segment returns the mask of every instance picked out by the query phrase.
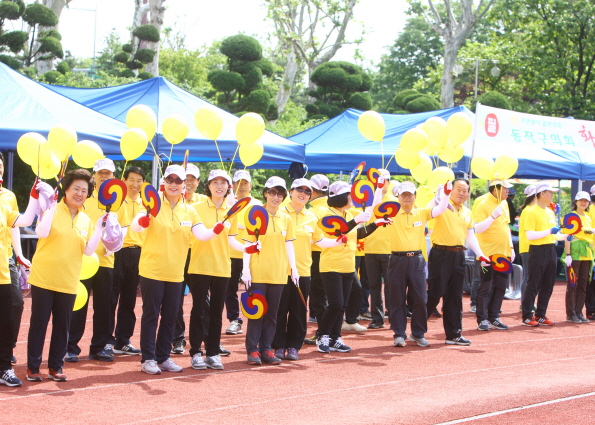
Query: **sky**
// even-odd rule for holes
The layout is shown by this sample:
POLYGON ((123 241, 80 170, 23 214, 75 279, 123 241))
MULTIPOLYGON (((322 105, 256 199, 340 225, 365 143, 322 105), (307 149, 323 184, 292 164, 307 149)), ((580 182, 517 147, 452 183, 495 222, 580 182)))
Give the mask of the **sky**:
MULTIPOLYGON (((256 37, 263 43, 267 43, 267 36, 273 29, 266 19, 266 10, 262 0, 230 0, 216 1, 188 0, 167 0, 164 27, 172 27, 175 31, 180 30, 187 35, 186 42, 189 48, 197 48, 203 45, 210 45, 213 41, 243 32, 256 37)), ((60 30, 64 50, 70 50, 75 57, 92 57, 95 43, 95 51, 100 52, 104 46, 104 40, 111 30, 115 29, 125 43, 131 38, 127 29, 131 25, 134 8, 133 0, 73 0, 68 8, 63 10, 60 20, 60 30)), ((360 0, 354 9, 355 22, 351 22, 348 27, 347 36, 353 39, 358 37, 364 28, 366 32, 364 42, 358 47, 368 63, 359 64, 367 66, 377 63, 386 51, 386 47, 392 44, 403 27, 407 18, 405 12, 408 6, 406 0, 360 0)), ((348 45, 341 48, 332 60, 342 60, 354 62, 355 46, 348 45)))

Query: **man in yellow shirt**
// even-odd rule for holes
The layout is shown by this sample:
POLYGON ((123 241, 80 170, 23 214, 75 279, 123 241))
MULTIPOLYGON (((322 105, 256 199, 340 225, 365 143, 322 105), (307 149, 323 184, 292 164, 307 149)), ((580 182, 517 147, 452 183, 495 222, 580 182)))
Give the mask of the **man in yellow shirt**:
MULTIPOLYGON (((509 225, 509 214, 507 202, 508 188, 513 186, 505 180, 495 179, 489 182, 489 192, 480 200, 476 200, 472 210, 472 216, 475 223, 475 229, 479 243, 484 255, 489 258, 493 255, 504 255, 512 261, 514 260, 514 252, 509 225)), ((500 322, 500 312, 506 289, 508 285, 508 275, 494 270, 490 263, 486 261, 481 261, 482 268, 478 290, 476 315, 478 324, 478 330, 485 331, 492 329, 507 330, 508 326, 500 322)), ((475 253, 478 260, 479 254, 475 253)))
MULTIPOLYGON (((595 273, 593 273, 592 279, 587 286, 585 302, 586 318, 592 321, 595 321, 595 273)), ((591 205, 590 205, 588 213, 591 218, 592 224, 595 225, 595 184, 590 189, 591 205)))
MULTIPOLYGON (((554 213, 547 206, 552 202, 553 192, 559 192, 547 183, 538 183, 536 187, 536 193, 537 203, 528 210, 524 227, 529 243, 529 265, 528 270, 529 278, 522 303, 522 324, 531 327, 542 325, 553 326, 555 322, 547 318, 546 312, 555 283, 557 266, 557 257, 555 247, 557 239, 555 235, 560 231, 554 213), (532 310, 537 297, 537 307, 533 316, 532 310)), ((560 238, 564 239, 566 235, 560 234, 560 238)))

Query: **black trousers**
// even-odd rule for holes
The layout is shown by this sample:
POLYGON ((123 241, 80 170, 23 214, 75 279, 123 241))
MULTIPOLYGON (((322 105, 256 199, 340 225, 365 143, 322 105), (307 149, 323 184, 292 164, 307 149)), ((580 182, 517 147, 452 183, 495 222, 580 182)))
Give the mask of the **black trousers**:
POLYGON ((104 349, 110 338, 111 334, 110 324, 111 298, 111 294, 113 279, 113 269, 106 267, 99 267, 97 273, 89 279, 81 281, 87 289, 89 296, 86 304, 80 309, 72 313, 72 320, 71 318, 67 353, 81 354, 81 349, 78 345, 84 333, 90 296, 93 295, 93 332, 89 351, 90 355, 96 353, 104 349))
POLYGON ((383 322, 385 310, 382 298, 383 286, 384 281, 384 292, 385 300, 387 304, 386 309, 390 310, 388 291, 388 285, 389 281, 388 276, 388 269, 390 254, 366 254, 365 257, 367 277, 368 277, 370 290, 370 309, 373 321, 378 322, 383 322))
POLYGON ((241 277, 243 266, 243 259, 231 258, 231 277, 229 278, 225 301, 226 312, 227 318, 230 322, 236 320, 242 325, 243 321, 239 314, 240 312, 239 302, 237 293, 241 282, 241 277))
POLYGON ((31 290, 31 298, 32 298, 30 323, 28 336, 27 357, 27 366, 32 372, 39 371, 42 360, 42 355, 50 314, 52 318, 52 327, 48 363, 48 367, 59 371, 63 366, 63 361, 67 348, 69 330, 76 294, 69 294, 40 288, 32 285, 31 290))
POLYGON ((319 269, 320 258, 321 252, 317 251, 313 251, 312 254, 311 277, 309 299, 309 316, 315 318, 320 321, 324 313, 327 306, 327 297, 319 269))
POLYGON ((359 277, 356 271, 353 273, 353 277, 349 299, 346 307, 345 314, 345 319, 346 323, 350 324, 354 324, 358 322, 359 311, 361 303, 362 293, 362 285, 360 281, 359 277))
MULTIPOLYGON (((272 349, 283 349, 290 348, 301 349, 307 330, 307 313, 306 308, 293 281, 288 276, 288 282, 283 287, 277 317, 276 332, 272 344, 272 349)), ((299 284, 304 299, 308 299, 310 283, 311 278, 309 277, 300 277, 299 284)))
POLYGON ((369 306, 370 289, 365 260, 365 256, 356 256, 356 272, 359 272, 359 278, 362 288, 362 293, 359 312, 361 314, 369 310, 369 306))
POLYGON ((441 298, 444 298, 442 307, 443 315, 443 325, 447 340, 451 340, 460 336, 462 328, 462 303, 464 272, 465 251, 458 252, 443 250, 436 248, 430 250, 428 266, 428 286, 427 315, 430 316, 439 303, 441 298))
POLYGON ((13 354, 14 337, 13 333, 14 331, 13 306, 12 295, 13 291, 12 284, 0 284, 0 372, 12 368, 11 361, 13 354))
POLYGON ((538 299, 535 314, 536 317, 541 318, 545 317, 550 298, 554 287, 556 276, 556 264, 557 258, 554 244, 548 244, 544 245, 530 245, 528 271, 529 275, 524 297, 522 303, 522 316, 523 320, 533 317, 532 311, 536 298, 538 299))
POLYGON ((406 338, 407 316, 407 300, 408 294, 412 297, 413 305, 411 324, 411 332, 414 337, 422 339, 427 331, 427 293, 425 275, 425 267, 426 263, 424 258, 421 254, 410 257, 404 256, 398 256, 394 254, 390 256, 388 272, 389 276, 389 285, 390 301, 389 320, 395 337, 401 337, 406 338))
POLYGON ((136 315, 134 311, 136 303, 139 275, 138 266, 141 252, 141 248, 124 248, 115 253, 113 283, 111 295, 110 315, 109 317, 110 323, 109 327, 111 336, 109 341, 117 347, 121 347, 130 344, 130 339, 133 335, 136 322, 136 315), (117 308, 117 321, 116 318, 116 306, 117 308))
POLYGON ((13 255, 8 259, 12 290, 13 290, 12 295, 13 323, 13 330, 14 346, 16 346, 20 329, 22 315, 24 307, 24 303, 22 291, 20 283, 20 274, 13 255))
POLYGON ((169 358, 173 340, 173 336, 179 305, 179 299, 183 282, 167 282, 150 279, 141 276, 140 281, 143 304, 143 311, 141 320, 140 347, 142 353, 141 362, 148 360, 155 360, 160 364, 169 358))
POLYGON ((585 260, 581 261, 572 261, 572 266, 577 276, 577 280, 573 288, 570 284, 567 284, 566 295, 565 299, 566 311, 567 316, 582 314, 582 311, 585 303, 586 289, 589 281, 589 277, 591 270, 591 261, 585 260))
POLYGON ((222 315, 229 277, 218 277, 199 274, 190 274, 188 283, 193 299, 193 306, 191 312, 189 324, 190 355, 192 356, 197 353, 202 353, 201 346, 202 342, 205 341, 206 356, 215 356, 219 354, 222 324, 222 315), (203 318, 204 315, 209 315, 209 320, 207 328, 208 332, 204 333, 203 318), (209 310, 205 313, 205 306, 209 297, 210 291, 210 299, 209 310))
POLYGON ((317 336, 328 335, 333 339, 341 338, 341 331, 343 316, 347 306, 350 295, 353 278, 354 273, 322 272, 320 274, 328 301, 328 305, 320 319, 318 319, 318 327, 317 336))
POLYGON ((508 286, 508 275, 496 271, 490 266, 481 269, 480 280, 477 297, 476 315, 478 324, 487 319, 491 322, 500 317, 500 312, 505 293, 508 286))
POLYGON ((595 273, 593 279, 589 282, 586 290, 585 303, 586 314, 591 315, 595 314, 595 273))

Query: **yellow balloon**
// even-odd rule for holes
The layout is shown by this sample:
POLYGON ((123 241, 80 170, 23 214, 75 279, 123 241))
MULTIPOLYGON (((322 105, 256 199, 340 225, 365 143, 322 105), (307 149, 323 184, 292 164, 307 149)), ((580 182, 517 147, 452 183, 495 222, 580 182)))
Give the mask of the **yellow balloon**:
POLYGON ((473 123, 471 119, 468 115, 463 112, 458 112, 449 117, 446 126, 446 131, 448 139, 452 143, 455 148, 467 140, 471 135, 473 131, 473 123))
POLYGON ((42 179, 49 179, 57 177, 61 170, 61 163, 57 156, 53 152, 49 152, 48 158, 43 158, 39 165, 32 165, 31 168, 33 172, 37 176, 42 179))
POLYGON ((437 188, 441 185, 445 184, 449 180, 451 181, 455 179, 454 173, 450 168, 442 166, 443 167, 438 167, 431 172, 429 176, 427 181, 427 185, 431 190, 435 192, 437 188))
POLYGON ((495 171, 494 176, 503 179, 507 179, 513 176, 516 172, 518 168, 518 159, 506 155, 502 155, 496 158, 495 165, 495 171))
POLYGON ((386 128, 384 120, 380 114, 374 111, 366 111, 359 117, 358 122, 358 129, 363 136, 367 139, 371 141, 381 142, 383 140, 385 133, 385 128, 386 128))
POLYGON ((48 135, 48 141, 51 151, 57 156, 60 161, 65 161, 72 153, 76 145, 78 137, 75 131, 71 127, 59 125, 61 126, 56 126, 51 129, 48 135))
POLYGON ((82 168, 92 168, 98 159, 104 158, 103 153, 99 145, 94 142, 87 140, 82 140, 76 145, 72 155, 73 159, 76 164, 82 168))
POLYGON ((447 142, 446 123, 443 118, 437 117, 430 117, 423 125, 423 129, 428 137, 428 143, 432 144, 440 148, 444 147, 447 142))
POLYGON ((97 272, 99 268, 99 259, 96 253, 93 253, 91 256, 83 255, 82 260, 82 267, 80 272, 79 279, 82 280, 88 279, 94 276, 97 272))
POLYGON ((449 141, 445 147, 444 147, 438 157, 443 161, 447 163, 454 163, 458 161, 463 157, 464 153, 464 149, 459 146, 455 147, 449 141))
POLYGON ((217 112, 210 108, 206 107, 197 110, 195 114, 195 125, 197 129, 202 135, 211 140, 217 140, 222 130, 223 126, 223 121, 217 112))
POLYGON ((261 142, 257 141, 253 143, 245 144, 240 145, 239 154, 241 160, 243 164, 247 167, 253 165, 259 161, 263 155, 264 148, 261 142))
POLYGON ((22 161, 29 165, 36 164, 39 154, 40 146, 46 144, 47 140, 40 134, 32 132, 21 135, 17 143, 17 152, 22 161))
POLYGON ((73 311, 77 311, 84 307, 88 300, 88 292, 86 288, 80 281, 77 287, 77 292, 74 305, 73 307, 73 311))
POLYGON ((263 134, 265 129, 265 125, 264 121, 260 115, 255 113, 246 113, 239 120, 236 127, 236 137, 239 145, 249 144, 258 140, 263 134))
POLYGON ((420 156, 418 152, 411 152, 400 148, 395 151, 395 159, 398 165, 402 168, 409 169, 414 167, 418 165, 420 161, 420 156))
POLYGON ((432 156, 436 154, 439 149, 438 147, 428 142, 428 143, 421 151, 421 153, 428 154, 426 155, 432 156))
POLYGON ((162 133, 164 137, 167 141, 173 145, 177 144, 181 142, 187 137, 189 130, 188 125, 186 119, 181 115, 177 114, 173 114, 164 120, 162 127, 162 133))
POLYGON ((419 186, 416 190, 416 199, 415 204, 417 208, 425 208, 428 203, 434 198, 434 193, 426 186, 419 186))
POLYGON ((423 153, 419 153, 420 161, 418 165, 410 169, 411 174, 414 179, 421 184, 425 183, 429 176, 432 170, 433 166, 431 158, 427 155, 423 153))
POLYGON ((148 140, 152 140, 155 134, 157 127, 157 119, 154 111, 146 105, 138 104, 129 109, 126 116, 126 123, 129 128, 139 128, 143 130, 147 136, 148 140))
POLYGON ((148 139, 145 132, 141 129, 137 128, 132 128, 126 131, 125 131, 120 140, 120 147, 122 154, 127 161, 131 161, 136 159, 142 155, 146 151, 148 144, 148 139))
POLYGON ((491 157, 483 156, 477 156, 472 159, 471 164, 471 170, 473 174, 479 178, 489 180, 493 179, 495 171, 495 164, 491 157))
POLYGON ((399 146, 399 148, 412 152, 417 152, 424 149, 428 142, 428 138, 424 131, 420 129, 415 128, 407 131, 402 137, 399 146))

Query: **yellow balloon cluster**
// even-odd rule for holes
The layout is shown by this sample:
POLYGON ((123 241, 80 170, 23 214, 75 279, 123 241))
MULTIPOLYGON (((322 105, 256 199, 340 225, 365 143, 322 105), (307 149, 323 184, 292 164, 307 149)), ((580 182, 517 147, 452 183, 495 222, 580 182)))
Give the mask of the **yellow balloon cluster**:
POLYGON ((142 155, 146 151, 148 144, 148 138, 145 132, 139 128, 132 128, 125 131, 120 140, 120 147, 122 154, 127 161, 131 161, 136 159, 142 155))
POLYGON ((149 140, 152 140, 155 134, 157 127, 157 119, 154 111, 146 105, 138 104, 129 109, 126 116, 126 123, 129 128, 138 128, 143 130, 149 140))
POLYGON ((247 167, 255 164, 262 158, 264 151, 264 147, 260 141, 256 141, 256 142, 248 144, 244 144, 240 145, 239 150, 239 154, 241 162, 247 167))
POLYGON ((223 126, 223 121, 217 112, 211 108, 205 107, 197 110, 195 114, 195 125, 198 131, 204 136, 208 139, 213 140, 217 140, 222 130, 223 126))
MULTIPOLYGON (((59 158, 52 150, 49 142, 40 134, 31 132, 27 133, 20 137, 17 143, 17 152, 19 156, 26 164, 30 165, 34 174, 43 179, 47 179, 57 177, 60 172, 61 167, 61 163, 59 158)), ((56 136, 54 131, 54 141, 56 136)))
POLYGON ((384 120, 380 114, 374 111, 366 111, 359 117, 358 122, 358 129, 363 136, 367 139, 371 141, 382 142, 384 138, 386 128, 384 120))
POLYGON ((67 126, 56 126, 49 131, 48 138, 49 146, 51 151, 55 154, 59 161, 65 161, 72 153, 77 143, 78 138, 76 132, 71 128, 67 126))
POLYGON ((487 156, 477 156, 472 159, 471 164, 471 169, 474 175, 482 179, 490 180, 496 178, 507 179, 513 176, 518 169, 518 161, 517 159, 507 155, 501 155, 495 161, 491 158, 487 156))
POLYGON ((439 186, 444 185, 447 181, 451 181, 455 179, 454 173, 451 169, 447 167, 442 166, 436 168, 432 170, 427 180, 427 185, 431 191, 435 192, 439 186))
POLYGON ((87 140, 83 140, 77 143, 72 154, 73 159, 76 164, 82 168, 92 168, 98 159, 104 158, 104 155, 100 146, 96 143, 92 141, 87 140))
POLYGON ((177 114, 173 114, 164 120, 162 127, 162 133, 164 137, 170 144, 174 145, 180 143, 187 137, 189 130, 188 125, 186 119, 181 115, 177 114))
POLYGON ((259 161, 262 157, 264 152, 264 148, 261 142, 258 141, 262 136, 265 130, 265 124, 263 118, 258 114, 250 112, 241 116, 236 127, 236 136, 239 147, 239 151, 240 159, 246 167, 253 165, 259 161))

